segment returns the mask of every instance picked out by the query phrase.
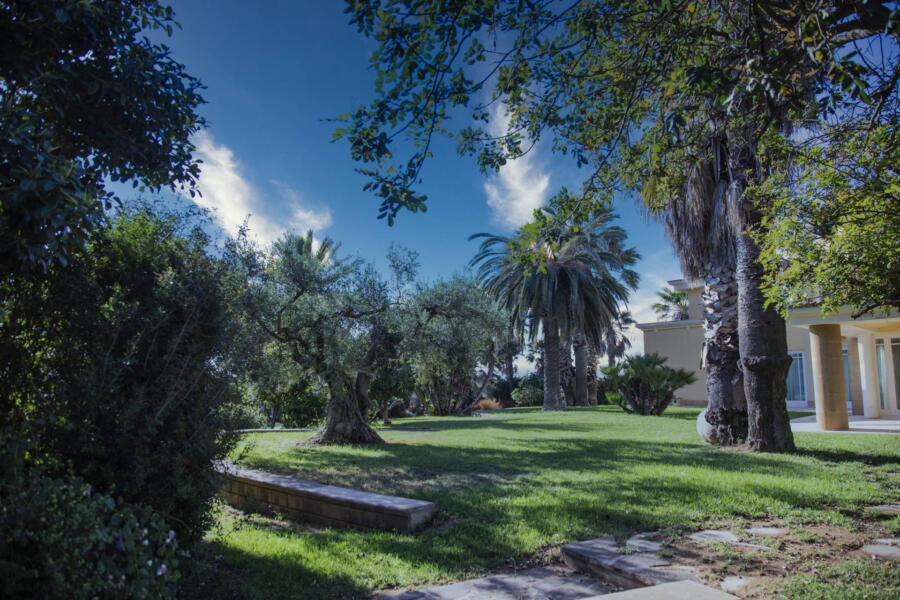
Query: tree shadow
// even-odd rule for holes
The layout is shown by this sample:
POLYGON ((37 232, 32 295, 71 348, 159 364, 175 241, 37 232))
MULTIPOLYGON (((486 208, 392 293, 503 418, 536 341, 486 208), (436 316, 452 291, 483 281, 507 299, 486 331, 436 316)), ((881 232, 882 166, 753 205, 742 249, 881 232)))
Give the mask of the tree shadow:
MULTIPOLYGON (((819 448, 816 440, 796 455, 751 454, 688 441, 689 429, 681 422, 696 418, 697 411, 676 411, 657 417, 622 416, 622 420, 587 423, 574 410, 572 419, 562 416, 552 419, 428 419, 428 426, 447 428, 433 434, 425 432, 389 444, 370 447, 290 448, 275 455, 257 456, 250 466, 334 484, 433 501, 440 508, 435 524, 417 533, 326 530, 304 535, 304 547, 325 562, 357 561, 361 568, 385 570, 376 560, 409 566, 410 573, 429 565, 428 580, 456 577, 522 561, 523 548, 610 535, 622 538, 636 531, 699 527, 708 519, 724 519, 781 512, 790 509, 823 511, 823 505, 842 509, 872 495, 856 466, 897 464, 898 452, 819 448), (633 419, 669 424, 663 439, 634 439, 633 419), (456 435, 469 430, 474 436, 456 435)), ((326 595, 305 597, 335 598, 360 593, 361 586, 337 580, 326 595)), ((615 406, 600 411, 619 411, 615 406)), ((835 440, 847 447, 852 442, 835 440)))

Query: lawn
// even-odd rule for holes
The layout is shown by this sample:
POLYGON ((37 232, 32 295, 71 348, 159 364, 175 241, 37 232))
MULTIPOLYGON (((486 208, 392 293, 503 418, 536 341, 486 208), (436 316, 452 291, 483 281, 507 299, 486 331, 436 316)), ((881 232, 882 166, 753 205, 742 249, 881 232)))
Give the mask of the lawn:
POLYGON ((632 416, 610 406, 553 413, 524 409, 471 418, 420 418, 400 420, 382 434, 389 444, 372 447, 310 447, 299 445, 310 433, 248 434, 235 456, 243 465, 330 483, 434 501, 441 510, 430 528, 415 534, 318 529, 222 510, 219 529, 211 533, 208 548, 241 591, 239 596, 250 598, 365 598, 374 590, 426 582, 452 581, 528 561, 563 542, 649 530, 685 530, 734 519, 771 516, 795 523, 831 523, 851 528, 863 505, 894 501, 900 496, 900 443, 895 435, 798 434, 798 455, 753 454, 710 447, 699 442, 694 427, 697 410, 674 408, 661 417, 632 416))

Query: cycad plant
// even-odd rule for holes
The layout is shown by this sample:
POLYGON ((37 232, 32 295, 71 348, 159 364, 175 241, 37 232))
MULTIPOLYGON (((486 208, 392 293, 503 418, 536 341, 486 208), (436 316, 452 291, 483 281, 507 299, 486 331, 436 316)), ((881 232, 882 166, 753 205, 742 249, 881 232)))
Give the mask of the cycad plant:
POLYGON ((656 354, 629 357, 620 363, 606 367, 602 370, 606 376, 606 385, 611 392, 607 395, 626 412, 642 415, 661 415, 671 403, 677 390, 696 381, 694 374, 685 370, 665 366, 666 359, 656 354))
POLYGON ((482 239, 479 249, 470 264, 477 267, 476 276, 484 288, 508 310, 514 327, 520 334, 526 333, 533 339, 541 332, 544 344, 544 410, 562 409, 560 400, 559 353, 562 340, 569 340, 579 331, 588 342, 598 345, 621 312, 630 291, 637 286, 638 276, 630 267, 640 258, 635 249, 625 247, 626 232, 610 223, 617 217, 609 208, 598 208, 582 218, 559 214, 553 207, 544 210, 541 218, 521 229, 512 237, 483 233, 473 235, 470 239, 482 239))

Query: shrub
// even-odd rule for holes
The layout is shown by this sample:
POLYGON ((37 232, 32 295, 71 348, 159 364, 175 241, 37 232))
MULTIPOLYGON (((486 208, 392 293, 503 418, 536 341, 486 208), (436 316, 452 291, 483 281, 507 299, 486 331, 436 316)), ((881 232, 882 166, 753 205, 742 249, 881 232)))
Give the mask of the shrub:
POLYGON ((294 384, 289 388, 282 401, 283 409, 283 422, 286 427, 308 427, 318 425, 324 420, 328 399, 328 391, 317 381, 311 377, 294 384))
POLYGON ((666 359, 655 353, 628 357, 621 363, 602 369, 606 376, 604 387, 608 390, 607 397, 627 412, 643 415, 661 415, 672 401, 675 391, 695 381, 695 375, 685 370, 664 366, 666 359))
POLYGON ((7 599, 32 598, 63 599, 101 598, 144 599, 173 598, 179 575, 179 553, 175 535, 159 516, 147 507, 122 504, 109 496, 92 492, 88 484, 76 477, 52 477, 36 467, 24 465, 21 443, 13 435, 0 435, 0 473, 4 482, 0 489, 0 596, 7 599))
POLYGON ((492 410, 499 410, 503 408, 500 402, 494 399, 489 398, 485 398, 478 401, 473 407, 477 410, 489 411, 492 410))
POLYGON ((38 285, 26 286, 7 281, 0 296, 0 328, 5 330, 1 355, 12 368, 0 371, 0 398, 10 403, 1 414, 34 442, 33 452, 54 468, 80 477, 99 492, 112 495, 128 503, 148 505, 170 522, 184 545, 198 539, 210 522, 209 510, 221 484, 211 463, 226 456, 236 438, 225 432, 231 428, 229 407, 238 400, 231 365, 233 319, 224 283, 228 278, 229 266, 208 253, 209 239, 199 230, 175 214, 157 215, 144 208, 117 215, 109 226, 97 231, 89 247, 73 256, 69 265, 38 285))
POLYGON ((525 406, 541 406, 543 403, 543 378, 533 372, 521 379, 517 387, 512 393, 512 398, 516 406, 524 407, 525 406))

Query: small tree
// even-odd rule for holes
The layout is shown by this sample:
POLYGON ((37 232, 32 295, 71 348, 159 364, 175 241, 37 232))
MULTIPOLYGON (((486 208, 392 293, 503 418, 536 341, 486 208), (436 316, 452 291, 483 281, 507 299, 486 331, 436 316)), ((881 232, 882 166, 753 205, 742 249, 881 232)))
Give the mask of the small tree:
POLYGON ((415 382, 413 369, 406 358, 402 357, 388 359, 376 372, 370 388, 370 395, 373 411, 371 418, 376 418, 380 416, 384 425, 389 425, 392 409, 398 403, 406 403, 415 388, 415 382))
POLYGON ((420 312, 431 312, 432 316, 410 341, 409 352, 421 397, 429 402, 434 413, 441 415, 470 415, 476 403, 492 380, 497 360, 498 348, 507 339, 507 317, 474 281, 458 277, 445 282, 440 282, 420 292, 416 300, 420 312), (485 367, 479 376, 478 365, 485 367))
POLYGON ((242 265, 245 288, 243 304, 249 316, 274 340, 284 345, 298 365, 315 373, 327 386, 329 397, 323 430, 312 441, 319 443, 384 443, 368 423, 370 403, 369 388, 374 374, 384 362, 397 356, 400 344, 418 320, 410 318, 403 288, 410 283, 415 274, 416 254, 393 247, 389 256, 395 284, 392 289, 371 266, 360 259, 344 259, 337 256, 339 245, 327 238, 317 242, 310 231, 304 236, 288 234, 273 244, 270 253, 262 252, 242 235, 230 247, 242 265))
POLYGON ((664 365, 666 359, 654 353, 647 355, 630 356, 620 363, 604 368, 603 371, 607 378, 608 389, 615 390, 607 395, 627 412, 643 415, 661 415, 672 401, 675 391, 696 381, 695 375, 687 370, 672 368, 664 365))

